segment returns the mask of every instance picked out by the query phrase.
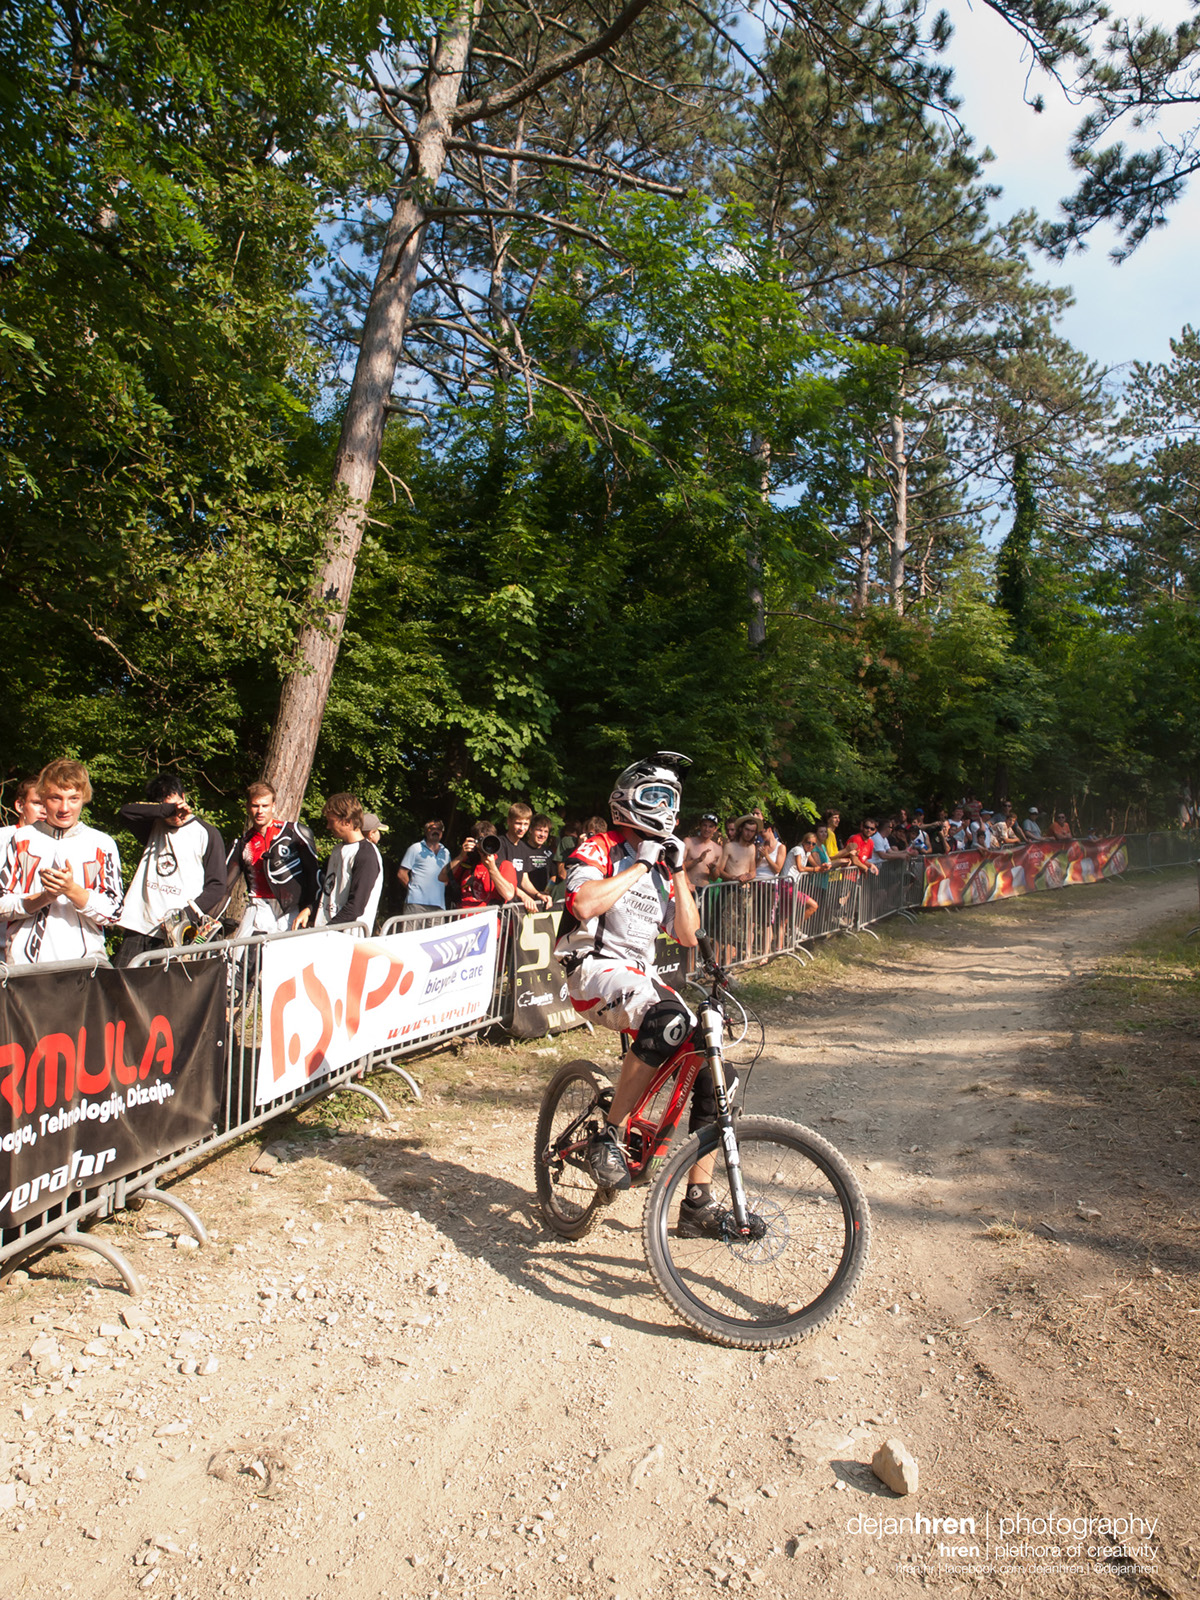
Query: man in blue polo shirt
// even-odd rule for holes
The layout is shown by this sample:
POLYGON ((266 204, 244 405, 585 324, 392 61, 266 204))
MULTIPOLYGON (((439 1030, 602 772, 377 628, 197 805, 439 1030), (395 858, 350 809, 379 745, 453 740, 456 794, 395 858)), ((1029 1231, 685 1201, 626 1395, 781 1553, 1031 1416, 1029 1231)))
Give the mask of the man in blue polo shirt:
POLYGON ((444 825, 439 819, 425 823, 424 838, 411 845, 404 855, 396 874, 407 890, 406 913, 425 913, 443 910, 445 906, 446 876, 450 861, 450 852, 442 843, 444 825))

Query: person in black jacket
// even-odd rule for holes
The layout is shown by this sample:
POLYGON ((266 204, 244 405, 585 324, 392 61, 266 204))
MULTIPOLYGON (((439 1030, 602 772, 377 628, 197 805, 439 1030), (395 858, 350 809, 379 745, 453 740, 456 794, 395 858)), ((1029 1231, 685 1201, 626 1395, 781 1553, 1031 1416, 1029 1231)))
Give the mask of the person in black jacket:
POLYGON ((128 889, 119 923, 125 934, 114 964, 123 968, 144 951, 163 948, 170 943, 169 930, 172 923, 187 918, 199 925, 216 914, 227 898, 225 844, 217 829, 190 810, 183 784, 176 773, 162 773, 150 780, 145 789, 146 800, 121 806, 119 816, 144 849, 128 889))
POLYGON ((250 825, 230 851, 226 864, 230 891, 242 875, 249 900, 236 936, 249 937, 305 926, 314 912, 320 895, 321 879, 315 841, 310 829, 304 823, 282 820, 275 815, 276 799, 273 787, 263 780, 250 784, 247 794, 250 825))

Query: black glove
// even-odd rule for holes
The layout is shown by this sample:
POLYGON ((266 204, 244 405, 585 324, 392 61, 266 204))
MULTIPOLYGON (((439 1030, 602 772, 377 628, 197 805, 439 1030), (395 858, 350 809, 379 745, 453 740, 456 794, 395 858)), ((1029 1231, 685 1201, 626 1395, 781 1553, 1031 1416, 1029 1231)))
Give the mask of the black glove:
POLYGON ((661 841, 648 837, 643 839, 639 845, 636 860, 650 868, 659 862, 663 853, 663 845, 661 841))
POLYGON ((663 843, 661 858, 663 864, 672 875, 683 869, 685 855, 685 842, 677 836, 672 836, 663 843))

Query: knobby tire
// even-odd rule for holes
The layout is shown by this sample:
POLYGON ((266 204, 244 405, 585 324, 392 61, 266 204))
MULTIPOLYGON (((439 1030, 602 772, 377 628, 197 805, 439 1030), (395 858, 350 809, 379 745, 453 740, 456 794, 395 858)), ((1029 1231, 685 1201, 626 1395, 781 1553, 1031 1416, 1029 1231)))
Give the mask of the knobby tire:
POLYGON ((703 1128, 675 1151, 648 1193, 644 1217, 644 1247, 657 1288, 677 1316, 707 1339, 731 1347, 761 1350, 791 1345, 826 1322, 852 1297, 865 1269, 870 1245, 870 1213, 863 1191, 844 1157, 826 1140, 806 1127, 776 1117, 740 1117, 735 1125, 749 1210, 763 1220, 764 1237, 747 1243, 725 1238, 684 1239, 677 1232, 678 1207, 686 1192, 688 1170, 703 1156, 717 1151, 711 1192, 724 1208, 732 1207, 718 1127, 703 1128))
MULTIPOLYGON (((542 1214, 549 1227, 562 1238, 575 1241, 586 1235, 594 1225, 599 1212, 611 1199, 611 1191, 598 1187, 592 1176, 575 1160, 549 1164, 545 1157, 555 1139, 597 1102, 602 1089, 609 1087, 610 1079, 593 1063, 580 1059, 561 1068, 547 1087, 539 1111, 535 1139, 535 1183, 542 1214)), ((602 1127, 605 1117, 597 1105, 594 1114, 587 1116, 576 1138, 585 1139, 589 1122, 602 1127)))

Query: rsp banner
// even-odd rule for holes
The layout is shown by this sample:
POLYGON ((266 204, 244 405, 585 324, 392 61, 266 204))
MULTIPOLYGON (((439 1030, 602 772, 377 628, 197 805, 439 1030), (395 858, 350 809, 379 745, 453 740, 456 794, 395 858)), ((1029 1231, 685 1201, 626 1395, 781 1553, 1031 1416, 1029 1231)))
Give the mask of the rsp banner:
POLYGON ((225 1029, 225 973, 219 962, 201 966, 161 966, 123 971, 101 968, 88 975, 26 974, 0 988, 0 1230, 19 1224, 77 1192, 141 1169, 211 1134, 218 1111, 225 1029))
POLYGON ((1124 836, 1097 841, 1036 842, 1014 850, 1000 852, 966 851, 926 858, 923 907, 978 904, 1121 875, 1128 869, 1124 836))
POLYGON ((353 1063, 361 1057, 484 1017, 490 1011, 496 967, 498 917, 492 910, 436 927, 363 940, 335 930, 266 943, 262 953, 262 1010, 265 1034, 256 1083, 256 1103, 261 1106, 353 1063))
POLYGON ((519 1038, 537 1038, 581 1025, 581 1019, 572 1006, 567 990, 566 974, 552 952, 562 910, 524 915, 519 921, 514 951, 514 997, 512 1033, 519 1038))

